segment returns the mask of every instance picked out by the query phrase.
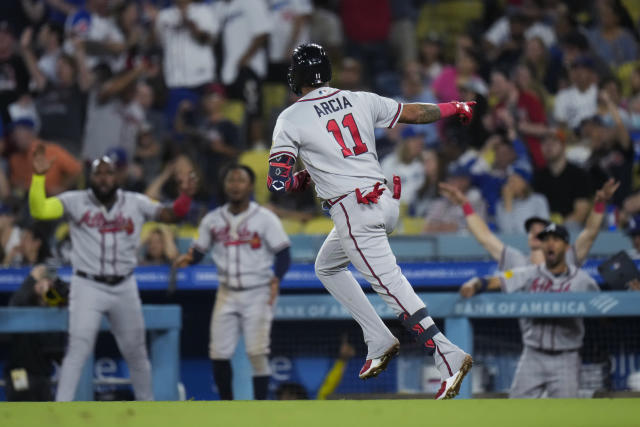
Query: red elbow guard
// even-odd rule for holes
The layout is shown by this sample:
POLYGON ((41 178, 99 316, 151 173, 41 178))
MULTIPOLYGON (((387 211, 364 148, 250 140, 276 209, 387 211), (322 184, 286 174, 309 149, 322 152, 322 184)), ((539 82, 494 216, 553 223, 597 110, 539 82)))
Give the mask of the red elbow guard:
POLYGON ((173 206, 172 206, 174 214, 179 218, 186 216, 190 208, 192 200, 186 193, 182 193, 173 203, 173 206))

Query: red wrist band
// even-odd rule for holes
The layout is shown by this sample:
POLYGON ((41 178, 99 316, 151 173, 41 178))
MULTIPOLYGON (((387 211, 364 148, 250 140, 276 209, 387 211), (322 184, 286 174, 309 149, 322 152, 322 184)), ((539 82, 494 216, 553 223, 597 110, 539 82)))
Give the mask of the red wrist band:
POLYGON ((440 103, 436 105, 440 108, 441 118, 444 118, 452 116, 456 113, 457 109, 455 105, 451 103, 440 103))
POLYGON ((474 213, 474 209, 473 208, 469 202, 467 202, 462 205, 462 206, 464 214, 465 217, 470 215, 474 213))
POLYGON ((189 210, 192 201, 191 197, 186 194, 187 193, 182 193, 174 202, 172 207, 175 215, 179 218, 186 216, 189 210))
POLYGON ((604 213, 606 206, 604 202, 600 201, 595 203, 593 208, 595 212, 600 214, 603 213, 604 213))

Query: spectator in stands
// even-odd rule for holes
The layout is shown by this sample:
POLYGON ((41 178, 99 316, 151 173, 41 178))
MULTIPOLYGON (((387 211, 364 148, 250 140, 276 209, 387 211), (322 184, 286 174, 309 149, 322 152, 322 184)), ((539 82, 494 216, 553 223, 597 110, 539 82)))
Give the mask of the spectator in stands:
POLYGON ((557 58, 552 56, 547 49, 542 39, 537 36, 526 41, 522 61, 528 67, 531 72, 532 77, 536 84, 544 88, 546 92, 553 93, 557 92, 559 74, 561 74, 561 69, 562 65, 557 58))
POLYGON ((582 169, 567 160, 565 147, 567 136, 565 132, 558 130, 553 130, 542 140, 542 151, 547 163, 545 168, 534 173, 533 188, 537 192, 545 195, 549 203, 549 207, 552 215, 556 214, 563 218, 565 223, 575 226, 583 224, 588 215, 591 197, 593 193, 590 176, 582 169))
MULTIPOLYGON (((465 195, 454 186, 447 183, 441 183, 439 187, 443 195, 453 203, 459 206, 464 214, 468 230, 498 264, 498 270, 503 271, 532 264, 539 264, 545 261, 538 234, 550 223, 547 219, 536 217, 529 218, 523 223, 528 235, 529 254, 523 254, 520 250, 504 244, 489 228, 481 216, 476 213, 465 195)), ((601 228, 605 215, 605 206, 617 189, 619 184, 610 179, 601 189, 597 191, 594 200, 594 206, 590 213, 585 226, 576 239, 572 247, 567 254, 567 263, 579 266, 583 264, 601 228)))
MULTIPOLYGON (((424 85, 419 64, 415 62, 404 64, 403 70, 402 87, 402 96, 399 102, 408 103, 437 103, 435 96, 428 86, 424 85)), ((423 143, 429 145, 436 145, 439 141, 437 123, 432 123, 425 125, 421 125, 420 130, 423 136, 423 143)))
POLYGON ((198 103, 202 86, 213 82, 215 78, 216 62, 212 47, 214 41, 219 31, 220 16, 216 16, 211 6, 206 4, 195 3, 190 0, 174 0, 174 5, 159 12, 156 17, 154 24, 156 34, 163 51, 163 73, 166 84, 169 89, 168 99, 166 107, 167 118, 172 121, 177 111, 180 102, 186 99, 194 104, 198 103))
POLYGON ((638 33, 629 17, 628 13, 620 0, 614 0, 610 1, 596 1, 596 19, 598 23, 594 28, 587 32, 591 46, 598 56, 604 60, 610 67, 615 68, 627 62, 633 61, 638 58, 638 33), (623 22, 625 18, 630 25, 630 29, 624 28, 623 22))
POLYGON ((425 149, 422 154, 422 162, 424 177, 424 181, 422 185, 418 190, 416 194, 416 200, 410 207, 409 214, 416 217, 422 217, 426 216, 427 211, 432 202, 436 200, 439 196, 438 191, 438 184, 444 177, 445 169, 437 151, 433 149, 425 149))
MULTIPOLYGON (((54 370, 53 362, 60 362, 64 351, 65 334, 47 332, 38 334, 29 333, 12 335, 9 347, 9 355, 4 371, 5 386, 8 401, 53 401, 51 378, 54 370)), ((57 278, 55 274, 43 264, 39 264, 34 267, 18 289, 10 297, 9 306, 20 307, 34 306, 47 307, 56 307, 64 306, 68 297, 68 284, 57 278)))
POLYGON ((569 71, 571 86, 558 92, 555 101, 553 116, 557 122, 568 125, 572 129, 576 129, 580 126, 581 121, 594 115, 597 110, 597 99, 598 89, 596 83, 597 76, 594 71, 594 62, 590 57, 582 56, 575 59, 572 63, 569 71))
POLYGON ((49 82, 57 83, 57 61, 62 53, 62 47, 64 39, 64 30, 62 26, 53 22, 45 22, 38 31, 37 36, 37 46, 41 53, 38 60, 38 67, 40 71, 49 82))
POLYGON ((491 74, 491 82, 490 93, 498 103, 494 107, 493 114, 488 117, 494 121, 493 127, 508 127, 509 124, 503 123, 505 113, 510 115, 509 120, 515 120, 515 126, 526 144, 531 161, 534 168, 541 168, 545 165, 540 146, 540 137, 547 133, 546 114, 542 102, 534 93, 519 87, 509 79, 506 73, 498 69, 494 69, 491 74))
POLYGON ((393 176, 396 175, 400 177, 402 184, 401 202, 411 206, 416 200, 417 193, 425 180, 422 156, 424 141, 424 134, 422 131, 422 126, 418 127, 409 125, 404 128, 401 134, 402 140, 394 153, 389 155, 382 160, 381 164, 382 170, 386 178, 389 183, 393 182, 393 176))
POLYGON ((21 229, 16 223, 16 216, 18 208, 17 201, 1 202, 0 205, 0 259, 4 260, 6 254, 12 253, 17 246, 19 246, 21 237, 21 229))
POLYGON ((470 80, 479 79, 478 72, 480 68, 481 60, 479 54, 472 48, 456 48, 455 65, 448 65, 443 68, 441 73, 436 77, 431 86, 432 90, 439 102, 448 102, 457 99, 461 99, 458 86, 470 80))
POLYGON ((582 136, 590 142, 591 154, 586 165, 594 186, 601 186, 608 178, 613 178, 620 182, 620 189, 616 194, 613 201, 617 206, 621 206, 625 198, 630 195, 632 187, 632 173, 634 158, 634 152, 628 132, 623 123, 617 107, 605 91, 600 91, 601 100, 607 107, 614 121, 614 127, 609 129, 598 115, 583 121, 580 129, 582 136))
MULTIPOLYGON (((485 145, 480 156, 472 165, 471 170, 473 178, 472 184, 480 190, 487 205, 487 213, 489 218, 495 218, 497 203, 501 196, 503 186, 509 175, 515 171, 519 171, 523 174, 531 174, 531 168, 524 143, 517 138, 513 126, 513 122, 508 120, 510 131, 505 135, 503 131, 490 136, 485 145), (493 156, 493 160, 490 164, 486 162, 485 158, 493 156)), ((510 114, 504 114, 502 120, 509 118, 510 114)))
POLYGON ((36 264, 43 263, 52 256, 49 248, 47 236, 45 230, 42 226, 36 224, 21 230, 20 243, 9 252, 4 255, 3 266, 19 267, 26 266, 32 266, 36 264))
MULTIPOLYGON (((426 214, 424 232, 429 233, 457 232, 467 229, 464 215, 457 205, 444 197, 443 196, 431 203, 426 214)), ((446 183, 455 188, 463 194, 469 202, 482 218, 486 219, 486 205, 480 192, 471 186, 471 175, 469 170, 465 167, 453 163, 450 166, 446 183)))
POLYGON ((311 0, 290 0, 286 1, 270 0, 268 2, 272 25, 269 37, 269 63, 268 80, 284 84, 286 83, 287 70, 290 62, 290 55, 295 47, 303 43, 307 43, 311 40, 309 35, 310 29, 310 22, 313 10, 313 5, 311 0))
POLYGON ((152 128, 146 123, 138 133, 136 149, 134 156, 134 162, 140 169, 140 173, 141 179, 145 184, 149 184, 162 170, 162 156, 163 152, 161 144, 156 139, 152 128))
POLYGON ((522 171, 511 173, 502 188, 502 199, 497 203, 496 214, 496 223, 500 232, 514 234, 525 233, 526 231, 523 225, 527 219, 533 216, 548 219, 550 215, 548 203, 544 195, 537 193, 533 193, 530 185, 531 175, 527 174, 522 171))
POLYGON ((146 97, 138 91, 138 80, 145 77, 152 77, 158 72, 157 68, 151 64, 141 63, 131 69, 114 76, 106 65, 101 65, 94 70, 96 77, 88 96, 86 119, 83 142, 82 159, 88 162, 103 155, 106 150, 115 147, 121 147, 125 149, 129 158, 133 157, 135 151, 137 135, 146 122, 146 97))
POLYGON ((328 54, 333 64, 338 64, 343 55, 344 36, 342 25, 340 18, 336 12, 336 2, 332 0, 314 0, 314 11, 311 17, 310 24, 310 39, 324 47, 328 54))
POLYGON ((31 184, 31 165, 36 148, 43 143, 47 159, 55 161, 46 176, 46 190, 48 195, 55 195, 67 190, 75 188, 82 170, 81 163, 67 151, 59 145, 39 140, 35 134, 33 121, 29 119, 23 119, 13 122, 11 136, 17 150, 9 157, 9 164, 11 173, 10 180, 14 192, 25 194, 31 184))
POLYGON ((416 27, 415 23, 418 13, 415 3, 411 0, 394 0, 389 2, 392 18, 389 36, 389 47, 395 60, 396 69, 402 69, 408 63, 416 62, 417 58, 416 27))
POLYGON ((77 37, 81 38, 84 42, 87 53, 87 65, 90 69, 100 63, 107 63, 113 71, 118 72, 124 68, 126 45, 124 36, 118 27, 111 13, 109 0, 87 0, 83 7, 78 9, 72 14, 67 17, 66 28, 67 39, 64 48, 67 53, 71 53, 74 48, 72 40, 77 37))
POLYGON ((0 117, 4 123, 11 123, 11 118, 8 111, 8 106, 19 98, 18 97, 28 91, 29 77, 28 72, 21 57, 15 53, 16 44, 12 25, 9 21, 0 19, 0 117))
POLYGON ((226 165, 234 162, 244 147, 241 144, 239 131, 236 125, 225 117, 224 110, 227 101, 223 87, 219 85, 211 85, 205 90, 205 94, 202 100, 202 118, 198 124, 198 115, 195 107, 186 101, 181 104, 176 120, 176 131, 190 133, 195 142, 194 158, 198 158, 198 165, 203 171, 206 182, 217 182, 219 171, 226 165))
POLYGON ((601 80, 599 85, 598 100, 598 110, 597 114, 602 120, 605 125, 609 127, 615 127, 615 121, 613 116, 610 111, 611 103, 615 107, 623 124, 628 130, 632 130, 631 116, 627 108, 628 101, 623 98, 621 85, 619 80, 614 77, 609 77, 601 80), (608 97, 608 102, 604 100, 603 96, 608 97))
POLYGON ((228 98, 244 100, 248 134, 248 147, 257 143, 263 144, 262 103, 262 82, 267 73, 267 55, 266 48, 270 31, 272 27, 271 17, 265 1, 261 0, 232 0, 225 2, 224 23, 221 30, 224 56, 222 61, 221 82, 226 86, 228 98))
POLYGON ((174 233, 166 226, 159 226, 150 231, 142 243, 143 255, 139 265, 171 265, 174 259, 178 256, 179 252, 175 243, 174 233))
POLYGON ((31 42, 33 31, 30 27, 23 32, 20 42, 23 57, 29 71, 37 93, 36 105, 41 124, 39 135, 44 139, 57 142, 74 155, 79 157, 82 147, 82 134, 84 126, 86 93, 91 83, 91 75, 86 66, 84 51, 84 46, 80 39, 76 39, 74 52, 75 58, 65 54, 58 54, 55 64, 55 79, 51 80, 41 71, 36 57, 31 48, 31 42))
POLYGON ((423 80, 426 85, 430 85, 433 80, 442 72, 443 64, 443 42, 439 35, 435 33, 429 33, 424 39, 420 41, 419 48, 419 58, 423 80))
POLYGON ((359 91, 366 90, 367 86, 363 80, 362 69, 362 63, 358 60, 352 57, 346 57, 342 59, 340 69, 338 76, 339 82, 339 86, 341 89, 353 91, 359 91))

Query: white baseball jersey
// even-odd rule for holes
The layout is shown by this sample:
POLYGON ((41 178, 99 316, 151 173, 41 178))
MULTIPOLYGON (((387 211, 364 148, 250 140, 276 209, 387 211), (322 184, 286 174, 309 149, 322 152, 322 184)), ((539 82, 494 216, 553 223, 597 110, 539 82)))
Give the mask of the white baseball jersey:
POLYGON ((72 245, 71 261, 74 271, 80 270, 93 275, 129 275, 137 264, 137 252, 140 241, 140 233, 144 223, 156 217, 162 205, 139 193, 118 190, 116 202, 109 211, 96 199, 91 190, 67 191, 57 196, 63 204, 65 217, 69 222, 72 245))
MULTIPOLYGON (((532 265, 530 257, 521 252, 519 249, 505 245, 502 252, 498 265, 498 271, 504 271, 520 267, 532 265)), ((574 246, 570 246, 566 253, 565 258, 566 264, 579 267, 574 246)))
MULTIPOLYGON (((201 44, 194 39, 190 31, 182 22, 181 14, 178 8, 174 6, 163 10, 158 13, 155 27, 164 51, 163 70, 167 86, 171 88, 180 87, 192 87, 213 81, 215 77, 215 60, 211 44, 201 44)), ((187 17, 193 21, 200 31, 205 32, 211 36, 216 36, 219 30, 219 22, 218 17, 214 15, 212 8, 208 5, 191 3, 187 9, 187 17)))
MULTIPOLYGON (((221 74, 221 80, 226 86, 231 84, 236 80, 238 69, 238 63, 256 36, 270 33, 271 27, 271 18, 265 0, 233 0, 224 4, 224 22, 222 28, 222 34, 224 58, 221 74)), ((252 58, 249 63, 249 67, 260 77, 265 77, 267 69, 267 59, 266 50, 261 48, 252 58)))
POLYGON ((377 156, 374 132, 375 127, 393 128, 400 117, 403 106, 399 102, 368 92, 354 92, 326 87, 321 87, 307 94, 280 114, 274 129, 273 143, 269 157, 285 153, 302 159, 315 185, 318 196, 323 199, 329 199, 353 192, 357 188, 366 188, 386 180, 377 156))
MULTIPOLYGON (((515 292, 580 292, 599 291, 599 287, 587 272, 572 265, 568 265, 568 272, 558 276, 553 275, 544 265, 531 265, 503 272, 500 276, 503 291, 508 293, 515 292)), ((582 318, 558 318, 554 319, 542 318, 523 318, 519 320, 524 344, 535 348, 547 350, 574 350, 581 347, 584 334, 584 324, 582 318)))
MULTIPOLYGON (((313 8, 311 0, 269 0, 269 8, 272 20, 272 27, 269 42, 269 57, 270 61, 275 63, 288 61, 290 52, 287 51, 294 27, 294 21, 299 16, 311 15, 313 8)), ((301 30, 297 40, 294 41, 293 47, 309 42, 309 26, 307 23, 301 30)))
POLYGON ((202 220, 199 227, 198 236, 193 245, 197 250, 205 253, 213 246, 212 257, 218 271, 218 277, 221 284, 233 289, 244 289, 267 285, 274 274, 272 270, 275 254, 290 245, 289 239, 276 215, 252 201, 247 210, 237 215, 233 215, 229 210, 228 204, 218 208, 207 214, 202 220))

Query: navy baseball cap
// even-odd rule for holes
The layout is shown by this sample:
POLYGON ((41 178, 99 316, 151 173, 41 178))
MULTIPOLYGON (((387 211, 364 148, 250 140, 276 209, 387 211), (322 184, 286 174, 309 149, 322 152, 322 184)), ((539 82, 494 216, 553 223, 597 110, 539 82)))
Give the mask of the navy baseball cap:
POLYGON ((553 235, 563 240, 567 243, 569 243, 569 234, 567 230, 564 226, 554 223, 550 223, 537 235, 538 239, 543 240, 548 236, 553 235))
POLYGON ((544 225, 544 227, 548 226, 551 222, 547 219, 542 218, 540 217, 534 216, 527 219, 524 224, 526 232, 528 233, 533 224, 539 223, 544 225))
POLYGON ((415 137, 424 137, 426 133, 424 129, 422 129, 418 126, 414 126, 410 125, 404 128, 401 133, 401 137, 404 139, 415 137))

